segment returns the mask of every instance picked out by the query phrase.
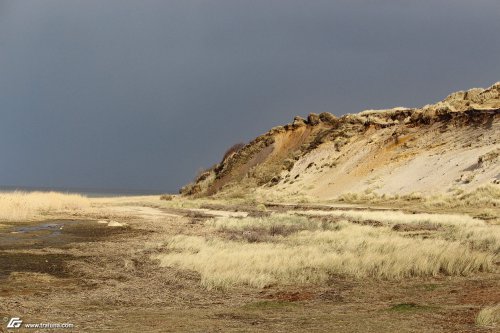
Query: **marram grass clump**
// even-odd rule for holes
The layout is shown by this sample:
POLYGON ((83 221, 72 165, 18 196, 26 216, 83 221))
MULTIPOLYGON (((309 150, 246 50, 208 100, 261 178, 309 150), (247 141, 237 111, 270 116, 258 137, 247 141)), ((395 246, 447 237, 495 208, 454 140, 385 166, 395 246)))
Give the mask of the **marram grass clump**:
MULTIPOLYGON (((235 240, 222 237, 216 232, 225 231, 237 231, 267 228, 266 219, 248 218, 233 219, 227 218, 209 221, 205 224, 215 229, 215 233, 208 233, 206 237, 196 236, 178 235, 171 238, 160 248, 164 252, 153 256, 162 266, 197 271, 201 276, 201 284, 209 289, 216 288, 225 288, 237 285, 247 285, 260 288, 276 284, 280 285, 295 284, 324 284, 333 274, 356 278, 391 279, 395 280, 414 277, 469 275, 477 272, 494 270, 495 252, 500 241, 499 233, 484 235, 480 220, 470 220, 477 230, 468 231, 466 222, 457 217, 453 218, 449 217, 451 226, 447 224, 451 231, 439 231, 433 238, 406 237, 402 232, 394 231, 390 225, 374 227, 351 222, 347 220, 332 222, 333 227, 325 227, 313 220, 309 221, 306 217, 289 216, 290 222, 279 222, 286 226, 298 226, 292 232, 254 242, 245 239, 235 240)), ((269 217, 268 225, 287 219, 285 215, 269 217)), ((398 216, 397 221, 406 220, 411 223, 409 216, 398 216)))
POLYGON ((0 221, 23 221, 33 219, 51 213, 66 211, 78 211, 88 208, 91 204, 88 198, 79 194, 68 194, 56 192, 18 192, 0 193, 0 221))

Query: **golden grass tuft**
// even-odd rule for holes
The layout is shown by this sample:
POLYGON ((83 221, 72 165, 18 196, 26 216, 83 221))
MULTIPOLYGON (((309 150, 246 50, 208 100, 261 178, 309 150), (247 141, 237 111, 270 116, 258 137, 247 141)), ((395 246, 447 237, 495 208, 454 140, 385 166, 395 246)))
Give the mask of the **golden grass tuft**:
POLYGON ((478 314, 475 321, 478 326, 487 327, 495 327, 499 325, 500 323, 500 304, 495 304, 497 305, 488 306, 484 307, 478 314))
MULTIPOLYGON (((291 284, 324 283, 331 275, 339 275, 362 278, 400 279, 404 278, 442 275, 468 275, 478 271, 494 271, 495 247, 500 240, 494 237, 493 244, 488 243, 485 247, 473 246, 477 236, 481 245, 483 234, 471 233, 466 237, 451 237, 447 232, 437 233, 432 238, 410 237, 395 231, 389 226, 374 227, 352 223, 348 221, 332 222, 334 226, 326 228, 316 222, 289 216, 289 222, 284 222, 286 216, 270 216, 266 226, 266 219, 251 218, 235 219, 230 218, 218 219, 206 223, 218 230, 247 230, 251 228, 271 229, 273 225, 295 226, 292 232, 266 242, 244 242, 217 238, 213 236, 205 237, 178 235, 168 240, 163 248, 164 253, 153 256, 163 266, 192 270, 200 272, 202 285, 209 289, 216 288, 225 288, 236 285, 244 284, 259 288, 275 284, 291 284)), ((465 228, 466 222, 456 218, 451 227, 465 228)), ((481 221, 471 221, 479 224, 475 227, 481 226, 481 221)))
POLYGON ((56 192, 11 192, 7 193, 0 193, 0 221, 23 221, 31 219, 51 213, 66 211, 78 211, 90 207, 90 200, 86 197, 79 194, 67 194, 56 192))

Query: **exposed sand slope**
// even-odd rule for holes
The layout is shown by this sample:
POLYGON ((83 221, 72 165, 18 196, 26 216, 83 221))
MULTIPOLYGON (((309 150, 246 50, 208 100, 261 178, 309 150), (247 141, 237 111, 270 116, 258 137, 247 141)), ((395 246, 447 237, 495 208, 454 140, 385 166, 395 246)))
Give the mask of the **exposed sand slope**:
POLYGON ((458 131, 440 132, 441 123, 431 126, 424 131, 419 128, 412 128, 396 142, 392 136, 393 129, 382 129, 373 134, 369 133, 354 138, 338 152, 330 142, 322 145, 298 161, 290 172, 290 179, 297 179, 291 184, 285 180, 276 185, 276 190, 292 192, 299 191, 323 198, 333 197, 344 192, 358 192, 373 190, 380 193, 403 194, 414 192, 436 193, 446 191, 455 186, 470 189, 488 183, 493 183, 500 175, 500 168, 498 163, 500 123, 496 122, 490 131, 480 128, 462 128, 458 131), (491 156, 488 162, 477 163, 482 156, 491 156))
POLYGON ((254 140, 240 150, 226 157, 220 164, 200 175, 196 181, 181 190, 184 195, 239 195, 255 189, 262 193, 285 195, 307 195, 322 199, 330 199, 347 192, 375 191, 380 194, 404 194, 421 191, 425 194, 446 192, 453 188, 469 190, 488 184, 500 184, 500 81, 487 89, 474 88, 468 91, 453 93, 441 102, 418 109, 398 108, 383 110, 369 110, 339 118, 327 113, 309 115, 306 120, 296 116, 292 124, 275 128, 254 140))

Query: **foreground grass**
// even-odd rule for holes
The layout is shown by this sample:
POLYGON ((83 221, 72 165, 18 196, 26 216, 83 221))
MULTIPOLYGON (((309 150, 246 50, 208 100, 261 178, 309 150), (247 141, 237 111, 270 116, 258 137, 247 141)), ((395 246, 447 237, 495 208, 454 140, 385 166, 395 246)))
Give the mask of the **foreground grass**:
POLYGON ((0 193, 0 221, 24 221, 36 218, 46 214, 64 211, 79 211, 90 207, 91 203, 87 197, 77 194, 67 194, 55 192, 12 192, 8 193, 0 193))
POLYGON ((500 323, 500 304, 497 304, 492 306, 488 306, 482 309, 478 314, 476 318, 476 323, 478 326, 489 327, 495 327, 499 325, 500 323))
MULTIPOLYGON (((333 275, 338 275, 362 278, 400 279, 404 278, 443 275, 468 275, 477 272, 494 270, 500 242, 498 227, 486 225, 483 221, 467 217, 430 215, 425 218, 444 227, 430 236, 409 235, 394 230, 392 225, 373 226, 356 224, 354 212, 333 212, 346 220, 319 221, 303 217, 278 215, 262 218, 220 218, 205 222, 208 237, 179 235, 172 237, 163 246, 163 253, 154 256, 162 266, 176 267, 200 272, 201 282, 206 288, 224 288, 235 285, 244 284, 260 288, 275 284, 296 284, 323 283, 333 275), (250 233, 257 233, 256 237, 244 237, 250 233), (234 237, 236 233, 244 236, 234 237)), ((379 220, 409 223, 417 223, 424 217, 407 214, 389 218, 391 212, 384 212, 379 220)))

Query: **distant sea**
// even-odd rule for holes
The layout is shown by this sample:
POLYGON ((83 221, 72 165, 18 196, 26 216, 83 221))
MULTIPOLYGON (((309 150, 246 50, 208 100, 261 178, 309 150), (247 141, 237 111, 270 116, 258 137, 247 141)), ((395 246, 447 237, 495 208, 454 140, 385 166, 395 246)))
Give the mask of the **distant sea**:
POLYGON ((0 192, 5 192, 22 191, 26 192, 37 191, 48 192, 52 191, 66 193, 76 193, 91 197, 123 196, 153 195, 167 193, 167 191, 151 190, 125 189, 117 189, 79 188, 48 187, 37 187, 15 186, 0 186, 0 192))

